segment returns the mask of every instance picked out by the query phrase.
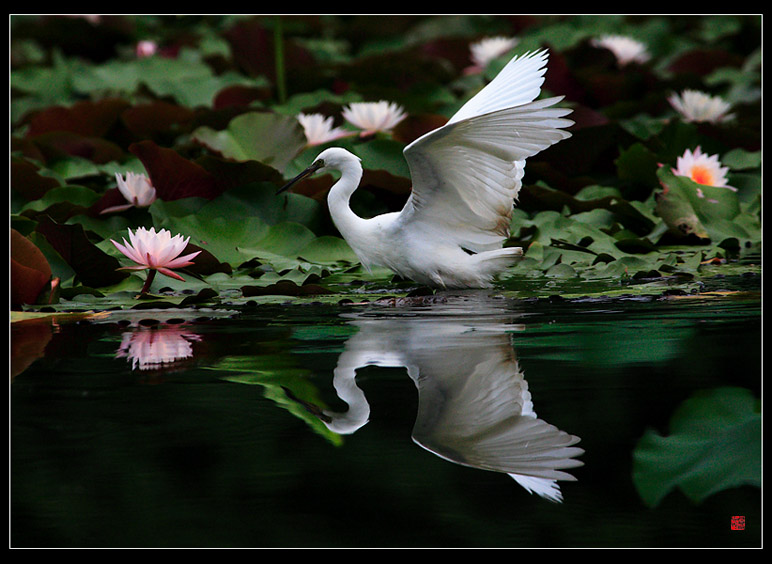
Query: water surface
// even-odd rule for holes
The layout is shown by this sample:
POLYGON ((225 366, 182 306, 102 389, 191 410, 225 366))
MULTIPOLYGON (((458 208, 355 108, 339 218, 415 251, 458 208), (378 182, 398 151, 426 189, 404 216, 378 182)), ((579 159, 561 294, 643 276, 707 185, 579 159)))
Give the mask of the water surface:
MULTIPOLYGON (((474 291, 418 303, 238 307, 232 311, 176 310, 112 313, 107 319, 57 324, 14 324, 14 363, 10 391, 11 546, 24 547, 760 547, 761 494, 758 485, 733 483, 732 475, 712 477, 717 487, 699 500, 677 482, 652 506, 633 480, 635 451, 645 433, 668 437, 674 415, 696 397, 737 391, 760 399, 761 376, 760 307, 758 295, 623 297, 604 299, 506 299, 474 291), (745 516, 745 531, 730 530, 731 516, 745 516)), ((748 472, 745 448, 736 461, 748 472)))

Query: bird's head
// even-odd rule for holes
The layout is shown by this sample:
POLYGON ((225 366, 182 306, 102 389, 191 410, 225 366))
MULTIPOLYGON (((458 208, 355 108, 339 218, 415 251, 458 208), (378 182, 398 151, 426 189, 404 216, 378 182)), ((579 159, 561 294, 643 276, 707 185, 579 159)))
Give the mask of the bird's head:
POLYGON ((323 150, 317 157, 310 166, 278 190, 278 194, 288 189, 301 180, 319 171, 329 169, 342 170, 354 164, 359 165, 361 159, 343 148, 333 147, 323 150))

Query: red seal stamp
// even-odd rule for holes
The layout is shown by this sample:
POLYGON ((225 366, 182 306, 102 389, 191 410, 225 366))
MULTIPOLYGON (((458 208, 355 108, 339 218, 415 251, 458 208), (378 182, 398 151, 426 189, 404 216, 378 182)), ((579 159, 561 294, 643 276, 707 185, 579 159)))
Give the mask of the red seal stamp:
POLYGON ((744 530, 745 526, 745 516, 731 516, 731 530, 744 530))

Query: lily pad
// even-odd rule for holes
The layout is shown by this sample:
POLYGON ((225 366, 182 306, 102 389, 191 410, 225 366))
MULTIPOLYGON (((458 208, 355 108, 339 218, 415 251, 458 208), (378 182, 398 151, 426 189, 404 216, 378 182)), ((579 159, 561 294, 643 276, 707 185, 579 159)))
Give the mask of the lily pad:
POLYGON ((236 117, 230 121, 226 130, 217 131, 205 125, 194 131, 193 138, 225 157, 240 161, 255 160, 267 164, 280 171, 302 150, 306 142, 302 128, 296 118, 269 112, 250 112, 236 117))
POLYGON ((667 494, 677 487, 693 501, 698 502, 719 491, 743 485, 761 486, 761 425, 760 402, 747 390, 739 388, 719 388, 698 393, 680 406, 671 419, 669 435, 663 436, 649 429, 636 446, 633 456, 633 480, 644 502, 651 507, 657 506, 667 494))

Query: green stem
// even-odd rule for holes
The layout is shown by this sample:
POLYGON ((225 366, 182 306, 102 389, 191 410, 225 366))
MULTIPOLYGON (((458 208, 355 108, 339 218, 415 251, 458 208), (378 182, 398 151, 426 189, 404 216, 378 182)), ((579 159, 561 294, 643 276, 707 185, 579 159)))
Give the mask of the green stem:
POLYGON ((285 66, 284 54, 283 31, 282 20, 280 16, 275 17, 274 36, 275 67, 277 94, 279 103, 284 103, 286 99, 285 66))

